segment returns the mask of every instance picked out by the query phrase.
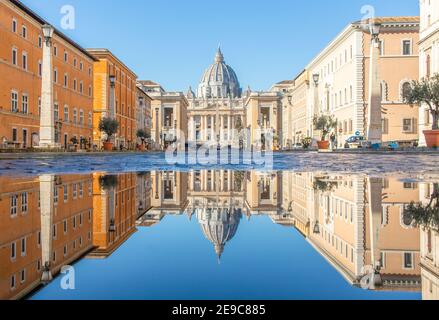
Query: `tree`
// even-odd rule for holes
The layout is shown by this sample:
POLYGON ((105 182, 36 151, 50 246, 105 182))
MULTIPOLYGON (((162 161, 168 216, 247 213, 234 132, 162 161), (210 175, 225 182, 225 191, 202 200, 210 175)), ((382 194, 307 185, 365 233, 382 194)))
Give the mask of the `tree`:
POLYGON ((315 129, 321 131, 322 135, 322 137, 321 141, 326 141, 326 138, 331 131, 331 130, 336 128, 337 126, 337 122, 333 116, 326 115, 322 115, 320 116, 315 116, 313 121, 315 129))
POLYGON ((99 124, 99 130, 107 135, 107 142, 109 142, 110 141, 112 136, 117 133, 119 126, 119 125, 118 121, 112 118, 107 118, 109 117, 105 118, 102 118, 99 124))
POLYGON ((432 77, 427 79, 424 78, 420 81, 413 81, 410 89, 405 92, 403 97, 406 103, 413 105, 419 105, 424 104, 428 105, 433 118, 433 130, 439 130, 439 74, 437 74, 432 77))
POLYGON ((419 203, 412 202, 404 211, 404 218, 408 220, 413 221, 416 226, 422 226, 428 228, 432 228, 439 231, 439 183, 434 183, 433 194, 431 195, 429 203, 426 205, 419 203))
POLYGON ((143 145, 145 141, 146 140, 150 138, 150 136, 145 130, 141 129, 139 129, 136 134, 138 138, 140 138, 142 142, 143 145))

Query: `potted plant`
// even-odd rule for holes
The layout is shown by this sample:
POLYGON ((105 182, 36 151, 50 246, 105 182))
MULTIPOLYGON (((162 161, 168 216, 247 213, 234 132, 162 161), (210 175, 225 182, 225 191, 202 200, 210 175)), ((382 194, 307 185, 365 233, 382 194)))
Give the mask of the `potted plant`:
POLYGON ((140 138, 142 142, 140 147, 141 151, 144 151, 145 149, 145 140, 149 139, 150 137, 150 136, 145 130, 141 129, 139 129, 136 134, 138 138, 140 138))
POLYGON ((315 116, 313 121, 314 123, 315 130, 317 130, 321 131, 321 141, 317 142, 319 150, 328 150, 330 145, 330 142, 326 139, 329 134, 333 129, 337 127, 337 122, 333 116, 326 115, 323 115, 319 116, 315 116))
POLYGON ((100 188, 105 191, 110 191, 116 188, 118 184, 118 176, 116 175, 104 175, 99 178, 100 188))
POLYGON ((337 186, 338 188, 338 183, 334 181, 325 180, 324 178, 316 178, 314 182, 313 189, 324 193, 332 192, 337 186))
POLYGON ((118 131, 119 125, 118 121, 112 118, 102 118, 99 124, 99 130, 107 135, 107 139, 104 143, 104 150, 107 151, 112 151, 113 149, 113 143, 111 140, 112 136, 118 131))
POLYGON ((312 139, 311 137, 307 137, 301 140, 303 148, 304 149, 309 149, 311 147, 312 143, 312 139))
POLYGON ((426 130, 423 132, 426 140, 427 146, 430 148, 439 148, 439 78, 439 74, 437 74, 432 77, 427 79, 424 78, 420 81, 414 81, 411 86, 410 90, 404 93, 404 100, 408 103, 412 105, 420 105, 424 104, 428 106, 432 117, 432 130, 426 130))
MULTIPOLYGON (((75 136, 70 139, 71 147, 73 147, 73 150, 76 151, 77 151, 77 147, 79 143, 78 139, 75 136)), ((70 150, 72 150, 71 148, 70 150)))

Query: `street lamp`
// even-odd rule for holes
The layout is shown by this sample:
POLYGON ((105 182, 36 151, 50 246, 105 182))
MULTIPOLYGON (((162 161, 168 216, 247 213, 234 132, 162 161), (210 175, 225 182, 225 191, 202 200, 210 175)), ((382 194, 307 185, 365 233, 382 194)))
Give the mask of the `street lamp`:
POLYGON ((52 38, 54 33, 54 29, 51 25, 45 24, 42 27, 42 29, 43 35, 47 44, 49 44, 52 38))
POLYGON ((371 34, 373 39, 377 39, 379 35, 381 27, 381 25, 377 23, 370 23, 369 28, 371 34))
POLYGON ((317 87, 319 82, 320 76, 317 72, 316 74, 313 74, 313 80, 316 87, 317 87))
POLYGON ((111 87, 114 87, 115 85, 115 75, 110 75, 109 78, 111 87))

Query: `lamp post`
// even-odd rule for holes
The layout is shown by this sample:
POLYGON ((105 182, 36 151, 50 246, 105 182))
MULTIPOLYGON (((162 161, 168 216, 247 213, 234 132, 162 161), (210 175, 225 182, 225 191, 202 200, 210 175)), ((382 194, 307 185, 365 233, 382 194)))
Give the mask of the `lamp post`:
POLYGON ((110 115, 108 115, 112 118, 115 118, 116 111, 115 108, 115 85, 116 79, 115 75, 111 75, 109 76, 110 90, 110 102, 109 111, 110 115))
MULTIPOLYGON (((313 118, 317 117, 319 114, 319 86, 320 74, 316 73, 311 77, 313 78, 314 88, 314 103, 313 114, 313 118)), ((313 138, 316 137, 317 137, 317 133, 314 129, 313 119, 311 119, 310 132, 313 132, 313 138)))
POLYGON ((54 204, 55 176, 51 175, 43 175, 39 177, 40 205, 41 233, 41 252, 43 271, 41 275, 41 281, 46 284, 53 279, 51 270, 52 266, 53 242, 53 236, 52 232, 54 213, 54 204))
POLYGON ((382 101, 379 77, 379 67, 378 65, 380 53, 380 42, 379 38, 380 30, 380 24, 372 23, 370 25, 371 42, 369 74, 369 94, 368 119, 367 138, 374 148, 378 148, 382 142, 382 122, 381 99, 382 101))
POLYGON ((43 47, 42 70, 41 102, 40 127, 39 148, 50 149, 60 147, 56 144, 55 133, 54 101, 53 86, 53 80, 54 74, 52 56, 52 40, 54 32, 54 28, 50 25, 46 24, 42 26, 42 31, 44 38, 43 47))

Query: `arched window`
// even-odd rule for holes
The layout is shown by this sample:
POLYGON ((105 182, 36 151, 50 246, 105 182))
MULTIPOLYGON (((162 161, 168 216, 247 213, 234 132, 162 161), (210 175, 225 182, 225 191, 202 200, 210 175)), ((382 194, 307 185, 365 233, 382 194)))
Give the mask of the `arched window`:
POLYGON ((400 101, 404 101, 406 96, 409 94, 411 89, 412 89, 412 84, 411 86, 410 80, 403 80, 402 82, 401 80, 400 91, 400 101))

